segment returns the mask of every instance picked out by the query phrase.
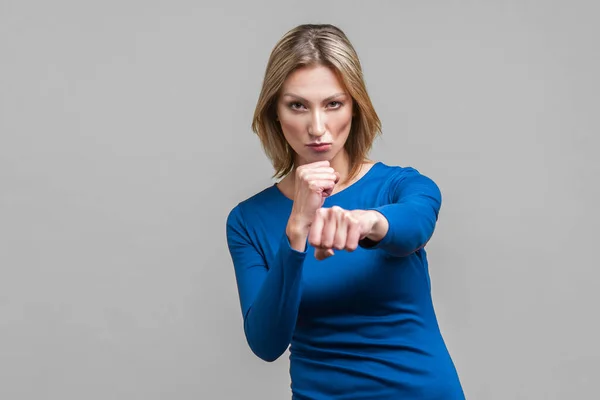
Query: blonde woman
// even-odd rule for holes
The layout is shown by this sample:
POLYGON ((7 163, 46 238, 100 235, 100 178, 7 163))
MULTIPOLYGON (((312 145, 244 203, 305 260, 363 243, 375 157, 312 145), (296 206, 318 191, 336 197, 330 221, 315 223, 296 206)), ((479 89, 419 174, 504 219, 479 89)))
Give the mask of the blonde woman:
POLYGON ((227 240, 235 271, 245 334, 251 350, 263 360, 274 361, 289 348, 292 399, 464 399, 460 381, 439 329, 432 302, 425 245, 433 234, 441 204, 441 193, 434 182, 411 167, 391 166, 366 158, 381 125, 367 93, 358 56, 345 34, 333 25, 301 25, 286 33, 275 46, 270 56, 252 125, 274 167, 279 182, 238 204, 227 218, 227 240))

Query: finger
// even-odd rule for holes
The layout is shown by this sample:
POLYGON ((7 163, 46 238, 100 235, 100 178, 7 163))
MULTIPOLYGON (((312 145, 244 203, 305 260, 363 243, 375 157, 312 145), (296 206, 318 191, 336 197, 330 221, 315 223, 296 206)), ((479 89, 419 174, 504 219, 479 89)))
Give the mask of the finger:
POLYGON ((346 246, 348 228, 347 217, 347 213, 343 211, 338 213, 337 220, 337 224, 334 237, 333 244, 333 248, 339 250, 343 250, 346 246))
POLYGON ((323 210, 327 210, 327 214, 323 217, 324 225, 322 231, 321 243, 321 247, 331 249, 333 246, 334 239, 337 227, 336 209, 330 208, 328 209, 320 209, 323 210))
POLYGON ((311 172, 313 173, 306 174, 306 176, 305 180, 308 181, 313 181, 318 180, 322 181, 329 180, 335 183, 336 177, 337 176, 333 173, 325 172, 311 172))
POLYGON ((300 166, 296 172, 297 177, 301 180, 309 180, 312 175, 317 174, 328 174, 335 175, 335 171, 333 168, 329 167, 321 167, 314 169, 300 169, 301 167, 300 166))
POLYGON ((339 175, 340 177, 339 173, 335 172, 335 173, 333 176, 333 186, 325 191, 325 193, 327 197, 331 195, 333 192, 335 186, 339 181, 340 180, 339 175))
POLYGON ((333 250, 331 249, 321 249, 319 250, 323 253, 322 254, 321 258, 322 260, 330 257, 334 255, 335 254, 333 250))
POLYGON ((320 208, 316 213, 309 232, 308 240, 309 244, 316 248, 321 247, 322 232, 324 224, 324 219, 323 215, 327 215, 325 209, 320 208))
POLYGON ((317 181, 313 183, 311 183, 309 187, 310 187, 314 192, 319 193, 324 197, 330 197, 333 192, 334 186, 335 188, 335 184, 332 180, 328 180, 326 181, 317 181))
POLYGON ((333 187, 329 188, 327 188, 323 190, 322 194, 323 198, 331 196, 333 192, 333 187))
POLYGON ((335 170, 331 167, 316 167, 318 168, 313 168, 305 171, 305 172, 314 173, 326 173, 335 174, 335 170))
POLYGON ((315 249, 315 258, 320 261, 325 259, 334 255, 334 251, 331 249, 315 249))
POLYGON ((348 224, 348 231, 345 250, 352 252, 358 247, 358 243, 361 238, 360 224, 357 219, 353 217, 349 217, 348 224))
POLYGON ((327 167, 329 168, 321 168, 310 170, 304 170, 299 172, 298 175, 299 179, 307 181, 313 179, 318 176, 324 176, 328 179, 331 179, 335 181, 335 177, 336 177, 334 169, 327 167))
POLYGON ((329 180, 314 180, 309 182, 309 189, 317 193, 324 193, 329 196, 331 191, 335 185, 333 181, 329 180))

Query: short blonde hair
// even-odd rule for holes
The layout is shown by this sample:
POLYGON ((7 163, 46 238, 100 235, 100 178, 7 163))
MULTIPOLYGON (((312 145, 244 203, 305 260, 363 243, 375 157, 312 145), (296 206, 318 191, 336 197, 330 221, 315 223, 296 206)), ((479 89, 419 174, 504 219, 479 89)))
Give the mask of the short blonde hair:
POLYGON ((337 27, 329 24, 303 24, 287 32, 274 47, 269 58, 260 94, 256 106, 252 123, 252 130, 258 135, 266 154, 271 160, 275 170, 274 177, 280 178, 288 174, 294 167, 294 152, 287 142, 276 117, 276 107, 281 88, 289 74, 299 68, 306 66, 321 65, 329 67, 335 71, 353 99, 353 118, 349 135, 345 145, 350 161, 350 169, 347 182, 359 172, 362 162, 366 159, 376 136, 381 133, 381 123, 368 94, 364 80, 361 65, 356 51, 343 31, 337 27))

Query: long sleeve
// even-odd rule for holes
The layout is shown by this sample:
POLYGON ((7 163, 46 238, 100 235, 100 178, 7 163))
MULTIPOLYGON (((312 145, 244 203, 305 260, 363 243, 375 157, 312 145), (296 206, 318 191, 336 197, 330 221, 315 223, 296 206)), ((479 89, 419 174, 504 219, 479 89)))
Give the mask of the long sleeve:
POLYGON ((378 242, 366 240, 361 241, 360 245, 365 248, 380 248, 396 256, 406 256, 422 248, 429 240, 433 234, 441 206, 442 198, 440 190, 434 181, 412 168, 404 168, 401 172, 393 176, 390 186, 389 199, 389 204, 372 208, 382 214, 388 221, 389 226, 388 231, 382 240, 378 242))
POLYGON ((301 287, 302 269, 306 253, 293 250, 286 235, 283 231, 273 265, 267 265, 264 259, 255 246, 251 239, 243 219, 241 207, 237 205, 228 216, 226 229, 228 245, 234 266, 244 323, 244 330, 249 347, 257 356, 266 361, 274 361, 282 355, 288 347, 294 331, 301 297, 301 287))

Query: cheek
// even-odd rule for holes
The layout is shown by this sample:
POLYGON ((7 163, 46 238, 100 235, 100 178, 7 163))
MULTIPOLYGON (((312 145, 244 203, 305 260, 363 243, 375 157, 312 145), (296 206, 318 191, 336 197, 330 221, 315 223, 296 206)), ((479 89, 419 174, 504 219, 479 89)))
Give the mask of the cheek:
POLYGON ((348 134, 351 127, 352 121, 352 112, 347 112, 345 113, 340 113, 333 121, 332 119, 332 124, 335 130, 339 134, 348 134))
POLYGON ((280 123, 281 127, 286 138, 290 138, 297 137, 301 134, 302 130, 302 125, 299 121, 292 118, 281 118, 280 123))
POLYGON ((302 134, 306 131, 306 123, 305 119, 301 116, 292 114, 289 110, 282 110, 279 114, 279 122, 282 129, 285 137, 296 137, 302 134))

